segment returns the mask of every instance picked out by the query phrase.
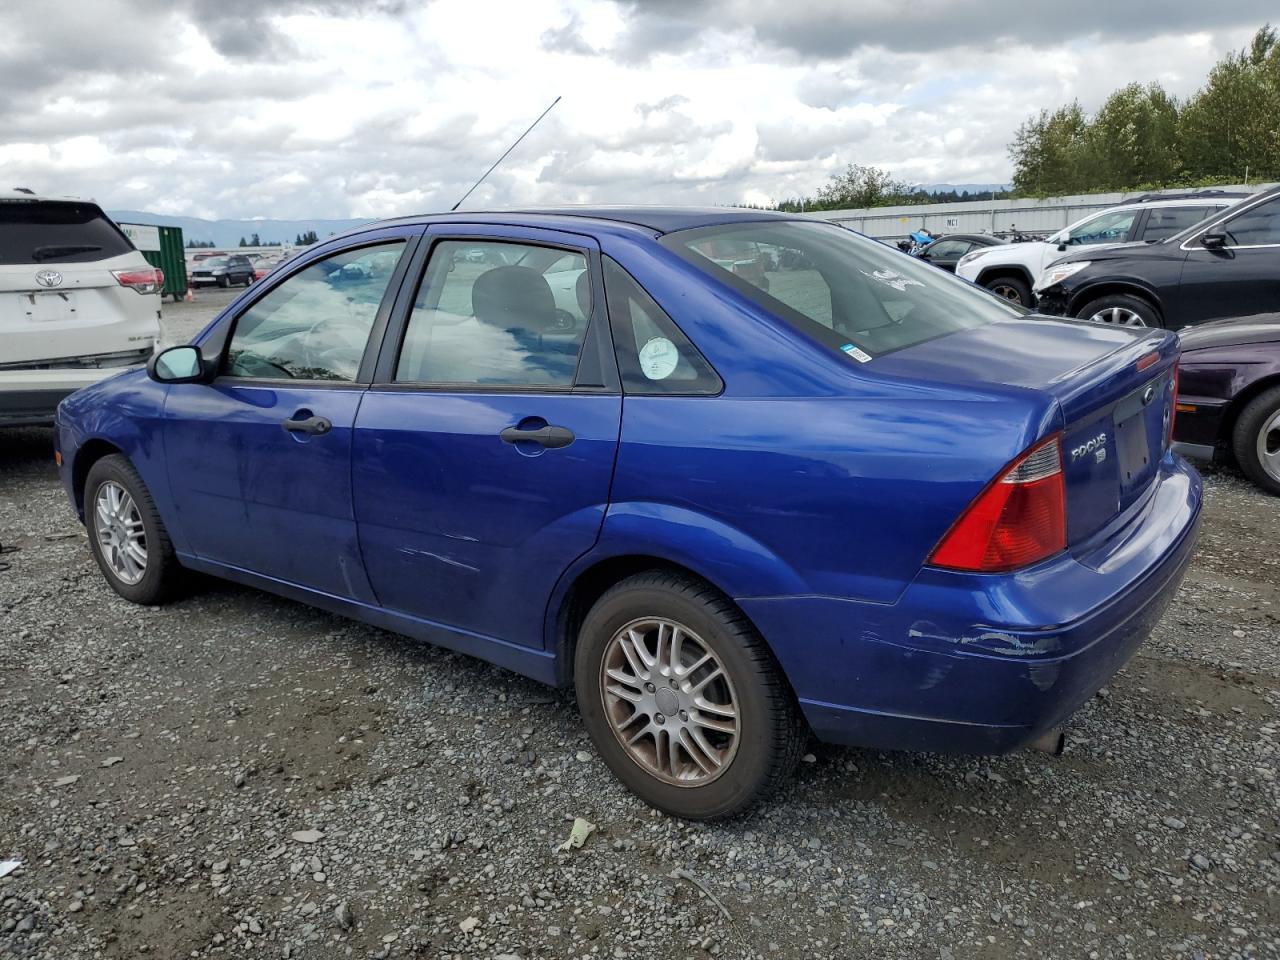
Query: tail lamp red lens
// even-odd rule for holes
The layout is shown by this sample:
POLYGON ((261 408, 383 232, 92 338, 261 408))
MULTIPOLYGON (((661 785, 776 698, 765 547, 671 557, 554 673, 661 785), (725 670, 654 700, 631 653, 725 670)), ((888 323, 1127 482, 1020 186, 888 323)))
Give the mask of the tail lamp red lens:
POLYGON ((148 294, 157 293, 163 288, 164 280, 164 272, 158 268, 151 267, 143 269, 112 271, 113 275, 121 286, 128 287, 141 294, 148 294))
POLYGON ((934 550, 929 561, 932 565, 959 570, 984 573, 1003 572, 1030 565, 1062 551, 1066 546, 1066 509, 1060 438, 1056 435, 1032 448, 1017 459, 972 502, 934 550))

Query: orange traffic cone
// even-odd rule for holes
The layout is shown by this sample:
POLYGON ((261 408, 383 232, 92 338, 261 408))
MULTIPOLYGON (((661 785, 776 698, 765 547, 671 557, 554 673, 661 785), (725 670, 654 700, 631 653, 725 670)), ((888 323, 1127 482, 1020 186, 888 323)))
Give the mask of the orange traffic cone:
POLYGON ((190 303, 195 301, 193 289, 189 280, 186 292, 184 299, 186 302, 190 303))

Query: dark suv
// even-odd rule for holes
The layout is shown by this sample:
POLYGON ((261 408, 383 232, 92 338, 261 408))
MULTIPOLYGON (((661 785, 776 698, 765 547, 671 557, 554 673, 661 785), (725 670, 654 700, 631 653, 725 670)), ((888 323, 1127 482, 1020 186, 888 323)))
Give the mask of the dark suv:
POLYGON ((255 276, 254 266, 247 256, 234 254, 207 258, 195 264, 190 273, 191 282, 193 286, 213 284, 223 287, 242 284, 248 286, 253 283, 255 276))
POLYGON ((1061 259, 1046 268, 1037 285, 1039 312, 1132 326, 1160 326, 1175 329, 1216 319, 1255 315, 1280 310, 1280 187, 1260 193, 1182 232, 1154 244, 1122 245, 1084 250, 1061 259))

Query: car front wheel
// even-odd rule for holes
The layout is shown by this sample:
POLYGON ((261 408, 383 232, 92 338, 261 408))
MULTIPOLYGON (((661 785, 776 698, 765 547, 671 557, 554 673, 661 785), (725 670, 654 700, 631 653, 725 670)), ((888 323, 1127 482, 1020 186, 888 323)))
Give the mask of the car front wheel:
POLYGON ((1280 495, 1280 387, 1272 387, 1250 401, 1237 418, 1232 437, 1232 447, 1237 461, 1244 473, 1261 489, 1275 495, 1280 495))
POLYGON ((646 803, 680 817, 703 820, 739 814, 785 782, 793 772, 808 735, 791 692, 764 641, 731 602, 709 586, 677 573, 655 571, 632 576, 607 591, 584 618, 575 656, 576 694, 584 722, 597 750, 615 775, 646 803))
POLYGON ((109 455, 93 463, 86 479, 84 498, 85 519, 93 555, 110 586, 125 599, 142 604, 156 604, 171 595, 181 573, 171 542, 148 490, 132 464, 122 455, 109 455))
POLYGON ((1012 276, 1000 276, 987 281, 985 286, 996 295, 1013 303, 1029 308, 1032 304, 1031 292, 1029 287, 1025 281, 1018 277, 1012 276))

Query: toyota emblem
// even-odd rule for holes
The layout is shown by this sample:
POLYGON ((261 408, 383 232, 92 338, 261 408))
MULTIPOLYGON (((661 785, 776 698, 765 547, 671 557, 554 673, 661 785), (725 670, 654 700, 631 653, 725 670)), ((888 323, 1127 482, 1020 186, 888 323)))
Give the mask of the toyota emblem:
POLYGON ((38 272, 35 276, 35 279, 38 284, 44 287, 50 288, 55 287, 61 284, 63 279, 61 274, 55 271, 47 270, 38 272))

